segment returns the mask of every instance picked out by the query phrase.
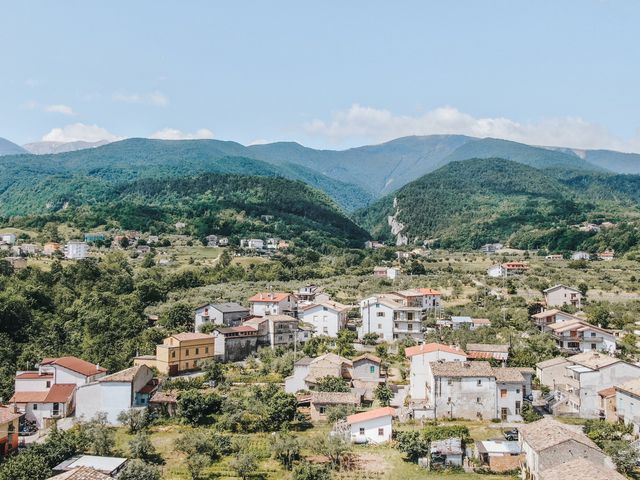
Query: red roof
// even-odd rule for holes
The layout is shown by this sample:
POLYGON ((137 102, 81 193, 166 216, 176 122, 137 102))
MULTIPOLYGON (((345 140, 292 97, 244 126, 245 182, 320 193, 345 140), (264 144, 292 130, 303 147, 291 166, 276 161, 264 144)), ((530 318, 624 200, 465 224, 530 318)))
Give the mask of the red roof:
POLYGON ((430 288, 419 288, 418 290, 425 295, 441 295, 441 292, 438 291, 430 288))
POLYGON ((446 352, 454 354, 466 356, 466 353, 461 349, 442 344, 436 343, 430 343, 426 344, 423 344, 411 347, 405 349, 405 354, 408 358, 416 355, 433 352, 440 351, 446 352))
POLYGON ((53 377, 53 373, 40 373, 36 371, 27 371, 29 372, 24 372, 17 374, 15 378, 18 379, 24 380, 25 379, 52 379, 53 377))
POLYGON ((392 416, 392 417, 396 415, 396 410, 391 407, 383 407, 364 412, 347 416, 346 420, 348 424, 352 424, 366 421, 386 416, 392 416))
POLYGON ((7 406, 0 406, 0 425, 4 425, 20 417, 22 414, 14 412, 13 407, 7 406))
POLYGON ((25 391, 23 392, 15 392, 10 401, 12 403, 16 403, 20 404, 27 403, 43 403, 47 397, 48 391, 25 391))
POLYGON ((43 403, 66 403, 70 400, 74 393, 76 388, 76 384, 54 384, 49 391, 43 403))
POLYGON ((508 269, 527 269, 529 268, 528 264, 527 264, 523 262, 508 262, 503 264, 504 267, 508 269))
POLYGON ((285 300, 291 295, 283 292, 260 292, 249 298, 249 302, 271 302, 275 301, 276 302, 280 302, 285 300))
POLYGON ((598 393, 601 397, 606 398, 610 397, 615 396, 616 392, 616 391, 615 387, 609 387, 598 392, 598 393))
POLYGON ((491 352, 471 351, 467 353, 468 358, 475 359, 489 359, 493 358, 493 353, 491 352))
POLYGON ((106 373, 107 370, 94 364, 73 356, 66 356, 68 357, 52 358, 44 358, 41 363, 41 365, 56 365, 86 376, 91 376, 102 373, 106 373))

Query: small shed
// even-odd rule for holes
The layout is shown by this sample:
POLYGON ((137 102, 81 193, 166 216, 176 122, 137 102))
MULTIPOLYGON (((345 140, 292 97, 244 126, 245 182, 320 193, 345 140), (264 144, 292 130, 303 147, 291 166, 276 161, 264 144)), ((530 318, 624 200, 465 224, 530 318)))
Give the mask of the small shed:
POLYGON ((456 437, 445 439, 432 441, 430 447, 430 468, 439 467, 458 466, 462 466, 463 462, 463 456, 464 452, 461 438, 456 437))

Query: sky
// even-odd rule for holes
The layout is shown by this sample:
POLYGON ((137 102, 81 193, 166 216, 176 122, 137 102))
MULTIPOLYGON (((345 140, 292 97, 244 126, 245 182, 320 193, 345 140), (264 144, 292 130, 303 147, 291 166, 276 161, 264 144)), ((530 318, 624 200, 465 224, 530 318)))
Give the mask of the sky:
POLYGON ((293 140, 312 147, 338 149, 384 141, 403 136, 451 133, 504 138, 533 144, 588 148, 603 148, 640 152, 640 3, 636 0, 427 0, 379 1, 373 0, 271 1, 64 0, 58 1, 0 0, 0 136, 20 144, 36 141, 111 140, 128 137, 225 139, 246 144, 293 140))

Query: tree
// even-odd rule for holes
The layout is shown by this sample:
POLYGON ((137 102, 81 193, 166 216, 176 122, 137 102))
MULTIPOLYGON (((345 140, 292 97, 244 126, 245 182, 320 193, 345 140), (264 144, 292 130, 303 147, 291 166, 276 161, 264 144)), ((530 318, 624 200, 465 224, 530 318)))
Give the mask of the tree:
POLYGON ((374 392, 375 398, 379 401, 381 405, 385 407, 390 405, 390 402, 394 395, 392 389, 385 383, 380 383, 376 388, 374 392))
POLYGON ((625 474, 630 474, 635 471, 637 465, 640 460, 640 455, 637 449, 627 441, 621 440, 617 440, 613 441, 608 441, 604 443, 604 451, 609 455, 616 466, 617 470, 625 474))
POLYGON ((318 379, 316 386, 316 390, 320 392, 349 392, 349 386, 343 378, 334 376, 326 376, 318 379))
POLYGON ((287 470, 291 470, 294 462, 300 458, 300 452, 301 448, 299 440, 294 436, 287 432, 282 432, 277 434, 276 434, 272 444, 272 451, 274 456, 283 466, 287 470))
POLYGON ((125 467, 118 476, 118 480, 160 480, 161 476, 160 469, 153 465, 148 464, 141 460, 137 459, 133 459, 128 461, 125 467))
POLYGON ((369 332, 371 333, 367 333, 362 337, 363 344, 368 345, 376 345, 379 339, 380 338, 378 334, 373 332, 369 332))
POLYGON ((398 432, 397 437, 397 448, 406 455, 408 460, 414 463, 417 463, 419 458, 425 457, 429 452, 429 441, 418 431, 405 431, 403 432, 398 432))
POLYGON ((338 421, 343 420, 349 415, 355 413, 355 408, 350 406, 344 405, 336 405, 328 408, 326 416, 329 423, 334 423, 338 421))
POLYGON ((147 460, 153 458, 156 454, 155 448, 151 442, 150 436, 144 431, 139 431, 129 442, 129 450, 132 458, 147 460))
POLYGON ((255 471, 257 467, 257 462, 255 456, 251 453, 239 453, 236 457, 232 462, 231 467, 236 471, 238 476, 243 480, 247 480, 255 471))
POLYGON ((195 389, 190 390, 183 391, 178 395, 176 414, 180 418, 185 422, 192 425, 197 425, 205 423, 210 415, 220 410, 221 400, 217 394, 213 393, 205 393, 195 389))
POLYGON ((142 262, 141 265, 144 268, 150 268, 154 266, 155 266, 155 253, 151 252, 147 252, 149 253, 145 254, 142 262))
POLYGON ((51 470, 46 461, 43 457, 26 452, 10 458, 4 463, 0 465, 0 480, 44 480, 50 477, 51 470))
POLYGON ((211 460, 205 455, 200 454, 196 453, 188 457, 186 462, 187 464, 187 469, 190 475, 192 480, 199 480, 202 476, 202 472, 211 464, 211 460))
POLYGON ((121 411, 117 418, 119 422, 128 427, 129 433, 135 433, 139 432, 147 427, 149 423, 149 418, 148 413, 146 409, 136 409, 132 408, 130 409, 121 411))
POLYGON ((194 322, 194 316, 191 308, 187 303, 178 302, 171 306, 160 315, 160 324, 171 330, 180 329, 193 330, 194 322))
POLYGON ((331 472, 325 467, 321 465, 312 464, 307 462, 302 462, 294 467, 291 476, 292 480, 331 480, 331 472))
POLYGON ((102 456, 110 456, 115 448, 115 432, 109 425, 107 419, 107 414, 103 412, 98 412, 91 421, 85 425, 85 433, 89 441, 89 443, 95 455, 102 456))
POLYGON ((535 410, 532 405, 528 402, 524 402, 522 409, 522 418, 526 423, 530 423, 541 419, 542 417, 535 410))
POLYGON ((327 457, 330 461, 332 468, 339 469, 344 463, 350 454, 352 449, 351 444, 342 438, 337 436, 333 436, 321 435, 313 440, 311 447, 317 454, 327 457))
POLYGON ((224 369, 221 363, 214 360, 208 360, 202 364, 202 368, 206 381, 211 381, 218 385, 225 381, 224 369))

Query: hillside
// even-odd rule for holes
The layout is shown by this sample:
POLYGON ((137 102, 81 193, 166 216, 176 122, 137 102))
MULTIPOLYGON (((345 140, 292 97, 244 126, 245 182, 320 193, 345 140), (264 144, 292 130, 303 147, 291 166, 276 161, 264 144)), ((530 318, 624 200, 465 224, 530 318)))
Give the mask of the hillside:
POLYGON ((18 154, 29 153, 27 151, 18 145, 11 142, 10 141, 0 137, 0 156, 9 155, 14 155, 18 154))
MULTIPOLYGON (((485 243, 513 239, 546 242, 543 246, 549 246, 549 239, 540 240, 548 230, 562 228, 594 218, 609 218, 617 213, 631 214, 639 211, 632 193, 635 180, 614 182, 604 175, 594 179, 584 176, 582 183, 562 182, 545 172, 520 163, 502 159, 474 159, 453 162, 407 185, 395 193, 384 198, 357 214, 358 221, 376 237, 392 238, 387 219, 393 215, 404 227, 401 231, 411 242, 429 240, 440 246, 462 248, 476 248, 485 243), (593 198, 587 193, 596 189, 605 190, 608 186, 619 191, 593 198), (541 235, 521 234, 528 229, 534 229, 541 235), (629 191, 623 191, 624 184, 629 191)), ((575 245, 586 240, 585 236, 562 231, 557 237, 571 236, 569 243, 575 245)))
POLYGON ((277 177, 254 176, 209 173, 197 176, 174 179, 144 179, 104 192, 99 200, 80 206, 72 207, 50 214, 19 219, 16 224, 35 225, 48 221, 61 221, 85 230, 105 225, 126 229, 163 233, 175 233, 175 222, 185 222, 187 226, 184 232, 201 239, 212 233, 226 236, 249 237, 256 236, 262 238, 271 236, 294 240, 296 244, 311 246, 318 248, 324 245, 359 246, 368 238, 368 234, 345 215, 327 195, 301 182, 277 177), (267 221, 263 219, 264 215, 273 216, 267 221))
POLYGON ((43 141, 30 143, 23 145, 23 148, 30 153, 39 155, 44 154, 51 154, 62 153, 92 148, 108 144, 109 142, 103 139, 102 141, 90 142, 83 141, 67 142, 43 141))

